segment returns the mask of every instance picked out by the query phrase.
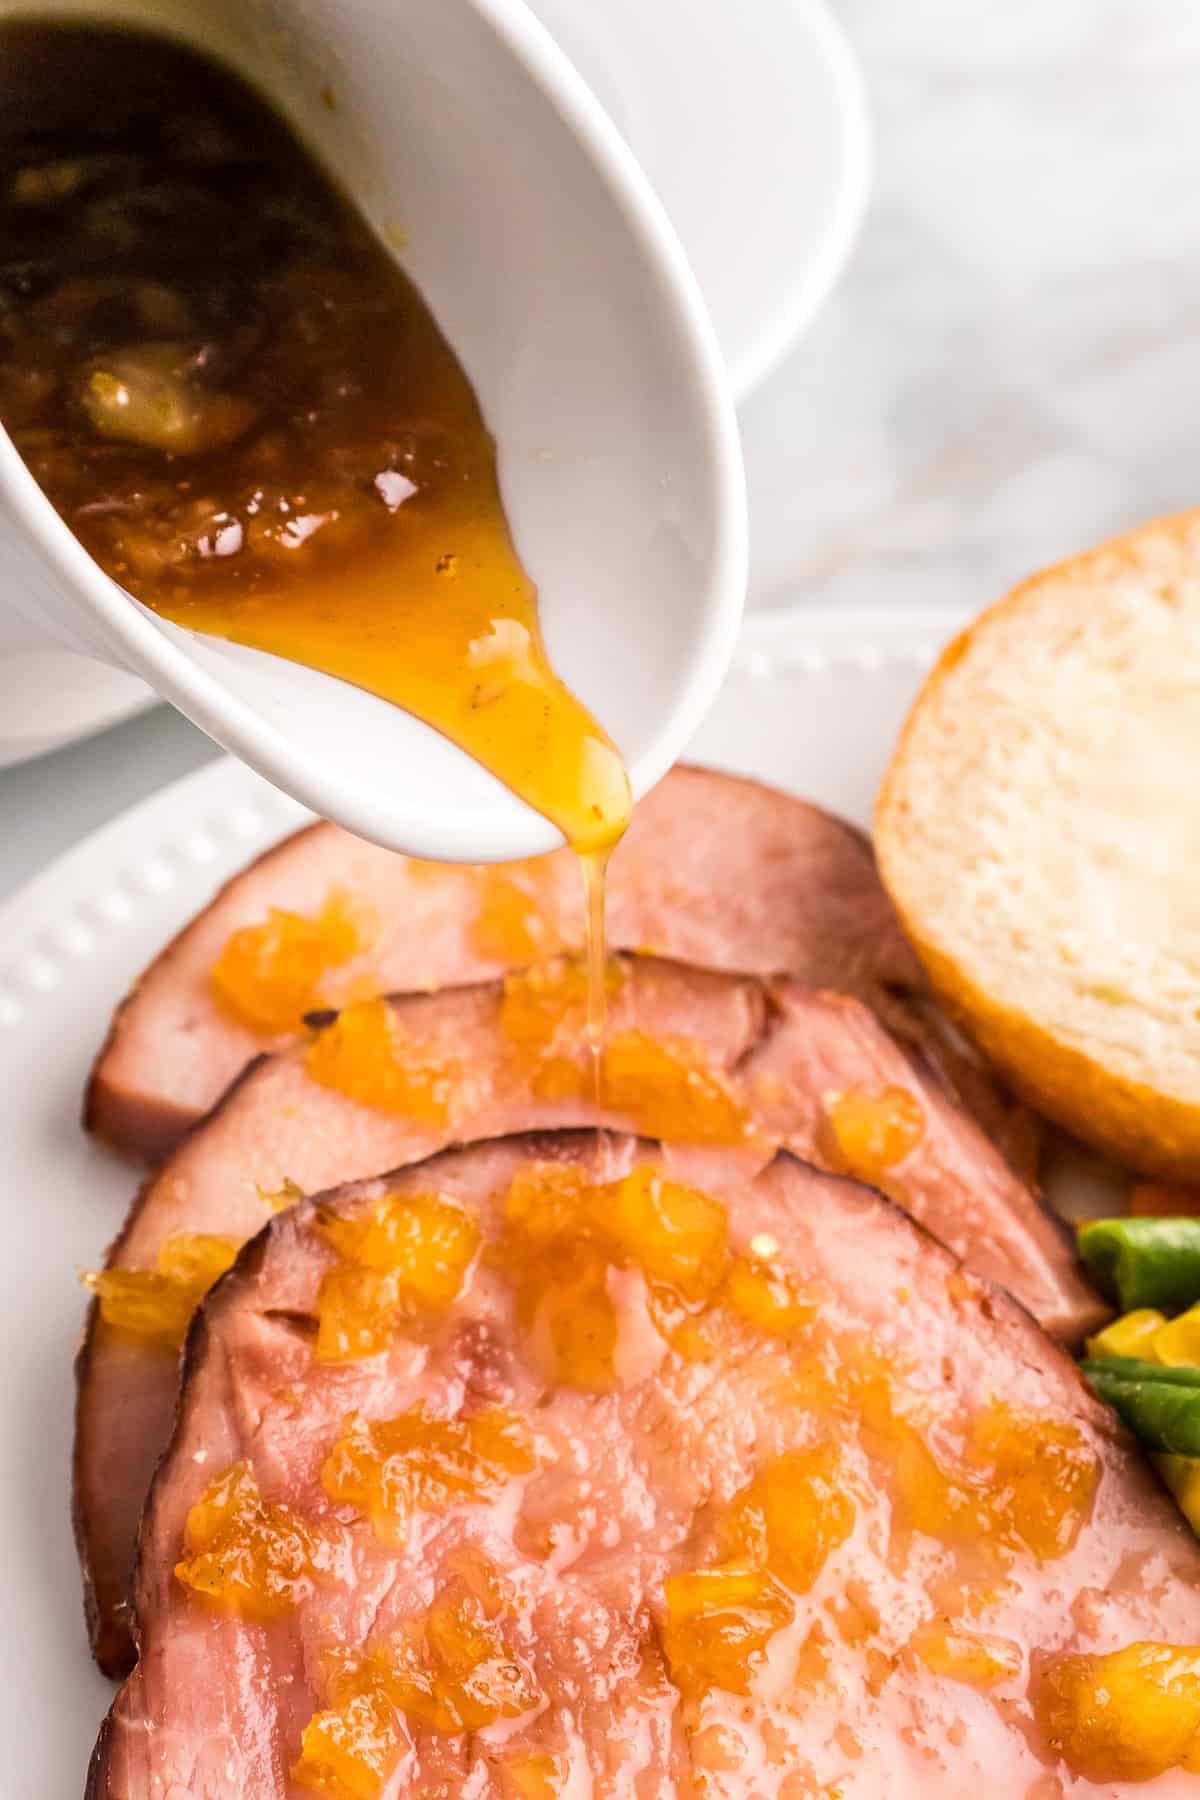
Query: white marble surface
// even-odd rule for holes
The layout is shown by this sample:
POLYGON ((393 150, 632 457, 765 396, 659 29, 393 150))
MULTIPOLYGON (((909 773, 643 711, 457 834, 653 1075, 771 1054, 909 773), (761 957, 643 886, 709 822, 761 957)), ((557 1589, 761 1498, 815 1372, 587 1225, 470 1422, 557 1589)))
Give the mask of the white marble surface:
MULTIPOLYGON (((982 606, 1031 569, 1153 514, 1200 498, 1200 5, 1174 0, 833 0, 865 64, 877 131, 875 189, 858 252, 834 299, 797 350, 743 410, 754 536, 752 605, 982 606)), ((0 775, 0 895, 127 804, 215 753, 194 728, 162 708, 92 741, 0 775)))
POLYGON ((1175 0, 833 0, 865 66, 877 130, 875 189, 857 254, 833 301, 785 366, 743 411, 752 509, 753 594, 757 603, 984 605, 1029 571, 1147 517, 1200 500, 1200 6, 1175 0))

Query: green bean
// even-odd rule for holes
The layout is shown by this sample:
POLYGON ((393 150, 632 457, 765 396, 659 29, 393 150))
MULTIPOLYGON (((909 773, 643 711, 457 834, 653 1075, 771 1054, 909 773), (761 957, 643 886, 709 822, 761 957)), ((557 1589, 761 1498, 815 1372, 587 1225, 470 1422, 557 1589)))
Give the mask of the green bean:
POLYGON ((1126 1218, 1089 1222, 1079 1228, 1078 1244, 1081 1257, 1099 1288, 1119 1303, 1122 1311, 1151 1307, 1168 1314, 1181 1312, 1200 1299, 1200 1218, 1126 1218))
POLYGON ((1089 1378, 1094 1371, 1101 1372, 1113 1379, 1124 1382, 1151 1382, 1188 1388, 1200 1388, 1200 1367, 1192 1365, 1165 1365, 1136 1358, 1117 1356, 1103 1356, 1084 1359, 1082 1370, 1089 1378))
POLYGON ((1114 1408, 1149 1451, 1200 1458, 1200 1368, 1165 1368, 1131 1359, 1099 1358, 1083 1363, 1083 1372, 1096 1393, 1114 1408))

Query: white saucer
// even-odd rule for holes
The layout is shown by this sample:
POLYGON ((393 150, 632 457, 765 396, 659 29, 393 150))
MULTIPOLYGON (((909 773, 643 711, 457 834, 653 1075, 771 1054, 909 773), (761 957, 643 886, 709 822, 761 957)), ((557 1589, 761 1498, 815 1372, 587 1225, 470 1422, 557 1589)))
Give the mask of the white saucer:
POLYGON ((88 736, 154 704, 157 698, 141 681, 128 674, 66 649, 47 648, 45 639, 4 604, 4 586, 0 580, 0 768, 20 763, 88 736))
MULTIPOLYGON (((533 9, 574 61, 628 140, 668 209, 704 292, 738 399, 745 397, 793 344, 828 295, 850 252, 862 214, 868 184, 869 132, 862 84, 852 52, 823 0, 744 0, 733 12, 711 0, 610 0, 601 8, 576 0, 532 0, 533 9)), ((6 607, 0 581, 0 767, 16 764, 86 737, 155 703, 153 694, 137 679, 67 651, 48 651, 6 607)))
POLYGON ((737 400, 744 399, 790 348, 824 301, 845 264, 861 220, 868 186, 870 137, 863 86, 855 56, 824 0, 744 0, 733 8, 713 0, 610 0, 602 7, 571 0, 528 0, 533 10, 574 62, 626 138, 660 196, 687 252, 716 327, 737 400))

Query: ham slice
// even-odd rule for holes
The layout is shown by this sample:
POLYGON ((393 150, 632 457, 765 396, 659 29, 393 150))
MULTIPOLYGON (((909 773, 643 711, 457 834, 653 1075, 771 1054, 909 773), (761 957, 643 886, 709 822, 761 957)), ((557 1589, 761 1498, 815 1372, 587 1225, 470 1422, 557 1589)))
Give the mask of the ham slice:
MULTIPOLYGON (((814 991, 794 981, 725 976, 644 957, 618 958, 610 1001, 610 1066, 619 1071, 623 1047, 634 1046, 633 1079, 597 1110, 581 1081, 573 1095, 547 1097, 545 1076, 561 1065, 583 1068, 582 1009, 562 1000, 553 965, 526 981, 492 984, 393 999, 389 1004, 398 1053, 426 1073, 446 1072, 445 1114, 437 1120, 360 1103, 312 1074, 315 1041, 257 1061, 142 1190, 109 1257, 110 1269, 153 1269, 173 1233, 204 1233, 241 1242, 261 1229, 272 1197, 289 1182, 306 1192, 421 1158, 451 1142, 538 1128, 597 1123, 639 1128, 675 1140, 677 1158, 690 1154, 679 1140, 722 1141, 747 1169, 761 1166, 781 1143, 819 1164, 848 1167, 847 1153, 830 1128, 830 1102, 845 1094, 908 1096, 915 1102, 916 1139, 897 1162, 871 1173, 925 1226, 977 1270, 1011 1289, 1051 1332, 1074 1342, 1106 1315, 1078 1272, 1071 1241, 941 1084, 886 1032, 872 1010, 852 998, 814 991), (512 1035, 522 1024, 522 1001, 543 997, 553 1034, 533 1052, 512 1035), (676 1058, 687 1099, 668 1069, 635 1061, 666 1046, 676 1058)), ((78 1364, 75 1513, 93 1645, 102 1668, 116 1677, 131 1665, 127 1580, 142 1503, 173 1420, 178 1383, 174 1356, 105 1325, 93 1306, 78 1364)))
POLYGON ((1130 1749, 1068 1715, 1072 1656, 1111 1655, 1143 1640, 1200 1644, 1200 1551, 1113 1417, 1088 1394, 1072 1361, 1009 1298, 973 1276, 880 1194, 779 1153, 753 1173, 725 1153, 692 1151, 683 1170, 671 1152, 630 1137, 572 1131, 491 1141, 292 1207, 255 1237, 192 1326, 177 1426, 143 1521, 136 1591, 138 1666, 117 1697, 93 1758, 87 1800, 301 1800, 341 1746, 343 1783, 318 1792, 499 1800, 532 1793, 607 1800, 760 1800, 838 1793, 848 1800, 962 1800, 962 1795, 1193 1796, 1198 1780, 1166 1762, 1150 1790, 1130 1749), (372 1219, 414 1223, 431 1198, 482 1233, 480 1252, 424 1311, 402 1312, 378 1353, 340 1362, 318 1358, 332 1303, 372 1219), (234 1493, 276 1544, 272 1586, 237 1557, 244 1525, 223 1539, 213 1496, 234 1493), (739 1281, 767 1269, 776 1300, 747 1300, 739 1281), (677 1180, 701 1185, 709 1201, 678 1197, 677 1180), (422 1460, 439 1431, 444 1461, 422 1460))
MULTIPOLYGON (((235 878, 150 966, 119 1010, 92 1076, 86 1106, 87 1127, 112 1146, 153 1163, 165 1155, 257 1053, 278 1047, 287 1035, 257 1034, 217 1004, 211 985, 212 968, 234 932, 262 923, 273 909, 315 919, 333 896, 350 900, 361 923, 362 948, 325 972, 313 1004, 340 1005, 348 997, 477 982, 579 943, 583 931, 582 891, 577 860, 565 850, 527 864, 492 870, 416 863, 358 841, 332 825, 318 824, 286 840, 235 878)), ((607 928, 612 948, 641 949, 726 971, 792 974, 807 983, 852 992, 895 1019, 904 1011, 898 997, 924 982, 880 884, 868 842, 849 826, 813 806, 751 781, 679 766, 642 800, 610 866, 607 928)))

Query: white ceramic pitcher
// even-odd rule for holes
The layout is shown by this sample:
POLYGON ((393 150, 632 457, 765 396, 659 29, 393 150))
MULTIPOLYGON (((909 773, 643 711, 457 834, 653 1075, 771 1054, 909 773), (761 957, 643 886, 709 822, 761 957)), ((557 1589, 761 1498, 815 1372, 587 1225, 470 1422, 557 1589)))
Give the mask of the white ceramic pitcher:
MULTIPOLYGON (((39 0, 35 8, 0 0, 0 11, 151 25, 213 52, 251 78, 293 123, 382 232, 403 227, 405 261, 473 381, 498 444, 501 484, 521 556, 540 588, 544 631, 554 664, 619 742, 640 796, 680 753, 716 691, 732 649, 745 587, 745 505, 738 439, 720 358, 699 294, 669 224, 632 157, 578 76, 519 0, 89 0, 39 0)), ((0 431, 0 574, 6 594, 48 639, 140 676, 211 735, 314 809, 381 843, 433 858, 489 860, 539 853, 559 841, 556 831, 438 734, 372 696, 282 660, 187 632, 152 615, 103 574, 62 523, 0 431)))

